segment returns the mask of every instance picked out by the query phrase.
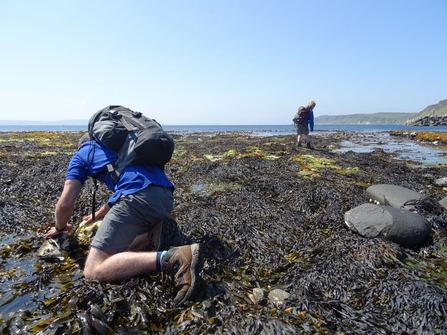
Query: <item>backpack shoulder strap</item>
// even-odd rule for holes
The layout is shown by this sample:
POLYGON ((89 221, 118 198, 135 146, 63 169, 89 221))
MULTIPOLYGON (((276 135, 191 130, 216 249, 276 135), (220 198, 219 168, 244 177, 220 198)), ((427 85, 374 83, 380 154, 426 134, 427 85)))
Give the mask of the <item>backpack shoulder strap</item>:
POLYGON ((130 131, 127 136, 126 140, 123 145, 120 151, 117 155, 117 159, 113 165, 111 164, 107 165, 108 173, 109 171, 113 180, 117 183, 119 179, 121 174, 127 166, 129 166, 133 160, 136 154, 134 149, 137 139, 135 132, 130 131))

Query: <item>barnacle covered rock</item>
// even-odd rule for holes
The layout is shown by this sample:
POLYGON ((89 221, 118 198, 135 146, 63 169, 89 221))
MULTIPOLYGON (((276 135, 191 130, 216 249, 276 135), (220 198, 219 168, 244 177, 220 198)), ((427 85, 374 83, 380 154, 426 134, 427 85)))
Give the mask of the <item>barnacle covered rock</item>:
POLYGON ((367 198, 377 202, 381 205, 387 205, 396 208, 403 208, 410 209, 414 208, 414 204, 409 201, 421 199, 424 195, 420 193, 404 187, 398 185, 384 184, 376 184, 368 187, 366 191, 367 198))

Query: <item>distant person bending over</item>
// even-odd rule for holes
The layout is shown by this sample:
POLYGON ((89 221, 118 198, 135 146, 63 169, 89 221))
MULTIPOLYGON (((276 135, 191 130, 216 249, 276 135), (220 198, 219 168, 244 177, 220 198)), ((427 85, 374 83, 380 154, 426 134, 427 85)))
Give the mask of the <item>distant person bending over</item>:
POLYGON ((300 106, 298 109, 298 111, 293 119, 294 125, 297 131, 297 141, 296 145, 301 147, 302 139, 304 138, 306 142, 307 148, 313 149, 310 142, 309 128, 312 133, 314 129, 314 117, 313 110, 317 104, 313 101, 310 101, 306 107, 300 106))
MULTIPOLYGON (((168 250, 158 250, 166 232, 170 229, 168 217, 173 209, 173 194, 174 186, 160 167, 153 165, 145 166, 129 166, 124 170, 116 184, 111 177, 109 172, 99 177, 99 181, 105 183, 114 193, 107 203, 96 212, 96 218, 103 220, 93 239, 84 268, 84 278, 107 282, 114 282, 148 273, 169 270, 175 274, 175 284, 178 292, 174 300, 175 304, 182 304, 191 298, 196 284, 199 244, 174 247, 168 250), (156 242, 155 250, 138 252, 132 251, 132 243, 136 237, 150 231, 156 242)), ((72 230, 72 225, 68 223, 74 212, 75 202, 87 178, 97 176, 109 164, 113 164, 117 157, 115 153, 86 135, 81 138, 78 150, 71 158, 66 175, 65 184, 55 210, 55 225, 45 234, 45 239, 72 230)), ((92 214, 84 218, 86 224, 92 223, 92 214)))

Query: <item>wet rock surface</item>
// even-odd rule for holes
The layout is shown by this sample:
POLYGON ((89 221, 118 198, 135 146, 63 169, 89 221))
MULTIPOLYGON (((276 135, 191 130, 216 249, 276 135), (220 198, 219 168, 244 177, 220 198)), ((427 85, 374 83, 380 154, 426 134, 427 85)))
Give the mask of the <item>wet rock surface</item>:
POLYGON ((380 204, 390 206, 396 208, 413 208, 413 205, 408 205, 414 200, 418 200, 424 197, 423 194, 401 186, 396 185, 376 184, 367 188, 366 191, 367 198, 371 201, 380 204))
MULTIPOLYGON (((172 302, 174 294, 166 274, 151 274, 117 283, 101 284, 83 279, 82 270, 88 248, 86 243, 74 244, 62 261, 50 262, 40 259, 37 253, 43 242, 43 235, 52 224, 53 210, 62 189, 67 165, 81 133, 3 133, 0 138, 0 334, 246 334, 365 334, 447 334, 447 216, 443 210, 425 203, 416 204, 415 208, 431 225, 430 236, 414 248, 405 248, 379 238, 365 238, 349 230, 344 221, 345 212, 364 203, 366 189, 373 184, 392 184, 408 188, 429 198, 440 200, 446 196, 446 190, 434 181, 447 176, 447 167, 443 165, 415 168, 406 161, 392 159, 394 155, 378 150, 369 153, 333 152, 348 134, 332 134, 313 138, 314 150, 295 147, 295 136, 252 137, 241 134, 174 135, 176 147, 173 159, 166 167, 167 174, 176 185, 174 218, 189 242, 200 242, 202 253, 199 290, 193 302, 184 307, 175 307, 172 302)), ((88 180, 80 196, 72 222, 77 226, 91 209, 92 182, 88 180)), ((111 195, 101 186, 97 193, 98 206, 111 195)))

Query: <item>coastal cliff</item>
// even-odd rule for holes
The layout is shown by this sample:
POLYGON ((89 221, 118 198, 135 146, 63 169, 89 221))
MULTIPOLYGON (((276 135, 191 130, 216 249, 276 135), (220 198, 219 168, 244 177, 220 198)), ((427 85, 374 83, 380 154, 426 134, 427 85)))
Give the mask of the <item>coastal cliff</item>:
POLYGON ((447 99, 445 99, 440 101, 436 104, 427 106, 426 108, 416 115, 416 117, 408 120, 405 124, 407 126, 447 126, 447 99))
POLYGON ((320 115, 315 117, 315 123, 320 124, 402 124, 408 126, 443 126, 447 125, 447 99, 443 99, 436 104, 429 105, 421 111, 417 113, 387 113, 383 112, 379 113, 363 114, 335 115, 320 115))

